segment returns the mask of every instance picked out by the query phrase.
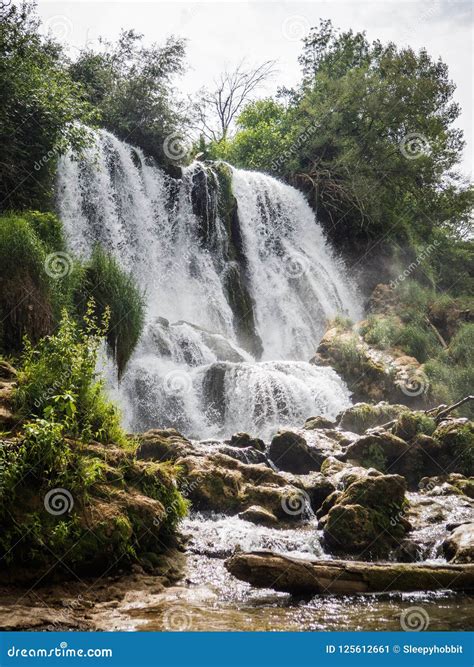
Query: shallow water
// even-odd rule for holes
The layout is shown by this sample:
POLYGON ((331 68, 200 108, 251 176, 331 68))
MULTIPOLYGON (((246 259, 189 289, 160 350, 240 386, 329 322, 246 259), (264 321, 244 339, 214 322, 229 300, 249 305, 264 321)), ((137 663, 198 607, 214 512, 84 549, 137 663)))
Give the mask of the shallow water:
POLYGON ((190 536, 187 564, 184 580, 158 600, 146 602, 130 611, 133 627, 142 630, 169 630, 272 631, 401 630, 407 622, 426 630, 465 630, 474 628, 474 607, 471 596, 450 592, 395 593, 358 596, 316 596, 309 598, 300 598, 266 589, 256 589, 230 575, 224 567, 224 559, 237 548, 244 550, 267 549, 293 555, 313 555, 330 558, 323 550, 314 520, 296 529, 280 530, 253 525, 236 517, 195 514, 185 522, 184 529, 190 536))

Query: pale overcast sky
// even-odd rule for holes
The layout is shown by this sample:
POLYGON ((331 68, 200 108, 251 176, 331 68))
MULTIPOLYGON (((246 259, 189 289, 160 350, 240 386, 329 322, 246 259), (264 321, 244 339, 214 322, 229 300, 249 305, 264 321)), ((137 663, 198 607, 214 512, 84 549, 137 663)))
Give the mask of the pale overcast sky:
POLYGON ((301 50, 301 39, 320 18, 330 18, 334 25, 342 29, 365 30, 370 39, 390 40, 399 45, 409 45, 416 49, 425 47, 434 58, 440 56, 448 64, 451 76, 457 86, 456 97, 463 110, 458 123, 464 132, 467 145, 464 156, 463 172, 472 177, 473 151, 473 3, 462 0, 441 0, 422 2, 407 0, 383 0, 368 2, 353 0, 325 2, 313 1, 308 2, 268 0, 198 2, 152 0, 144 2, 102 0, 62 2, 54 0, 38 0, 39 15, 54 35, 69 46, 71 54, 87 45, 96 46, 99 35, 115 40, 121 28, 132 28, 144 34, 147 42, 163 42, 170 33, 188 39, 187 52, 189 71, 178 83, 183 93, 192 93, 204 85, 211 83, 213 78, 227 66, 231 67, 245 58, 249 63, 258 64, 265 60, 277 60, 278 73, 265 92, 273 93, 278 86, 296 84, 300 74, 297 58, 301 50))

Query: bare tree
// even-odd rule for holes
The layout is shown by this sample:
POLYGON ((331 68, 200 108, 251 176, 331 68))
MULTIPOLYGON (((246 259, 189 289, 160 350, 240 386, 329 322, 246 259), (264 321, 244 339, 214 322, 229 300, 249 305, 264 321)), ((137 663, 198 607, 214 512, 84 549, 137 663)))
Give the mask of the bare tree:
POLYGON ((257 88, 275 72, 275 61, 267 61, 257 67, 247 69, 243 60, 233 71, 224 71, 214 83, 216 87, 212 90, 204 88, 200 91, 198 101, 193 104, 196 129, 210 141, 221 141, 227 137, 235 119, 245 103, 249 101, 257 88))

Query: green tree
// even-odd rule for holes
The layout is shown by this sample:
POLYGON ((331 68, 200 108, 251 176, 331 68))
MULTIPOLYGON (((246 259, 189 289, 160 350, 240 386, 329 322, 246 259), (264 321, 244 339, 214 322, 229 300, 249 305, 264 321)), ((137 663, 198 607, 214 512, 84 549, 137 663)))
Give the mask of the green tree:
POLYGON ((185 41, 178 38, 169 38, 163 46, 152 44, 149 48, 143 45, 143 36, 132 30, 122 31, 116 45, 101 39, 103 50, 97 53, 89 49, 83 51, 69 69, 72 78, 84 87, 88 101, 100 110, 102 125, 122 139, 142 148, 161 162, 167 163, 168 158, 164 144, 166 137, 179 130, 183 122, 183 107, 177 100, 177 95, 172 85, 173 76, 184 72, 185 41))
POLYGON ((452 100, 454 85, 443 62, 433 60, 424 49, 416 53, 410 48, 399 49, 393 44, 369 43, 363 33, 338 33, 327 20, 306 37, 300 62, 304 71, 299 89, 284 92, 288 104, 268 100, 248 106, 239 118, 239 133, 224 148, 223 154, 241 166, 272 171, 305 191, 332 240, 351 257, 360 258, 378 240, 376 278, 382 280, 380 256, 386 256, 386 266, 391 266, 396 250, 406 263, 419 247, 442 235, 443 243, 451 244, 468 228, 474 193, 456 171, 464 144, 461 131, 453 126, 460 109, 452 100))
POLYGON ((89 134, 81 123, 92 122, 94 116, 89 105, 82 96, 81 86, 70 78, 60 46, 51 39, 42 37, 38 32, 39 22, 34 13, 34 4, 23 3, 18 6, 3 6, 0 10, 0 139, 3 154, 0 159, 0 210, 29 207, 41 207, 49 204, 53 185, 54 167, 57 157, 69 147, 79 150, 86 144, 89 134))

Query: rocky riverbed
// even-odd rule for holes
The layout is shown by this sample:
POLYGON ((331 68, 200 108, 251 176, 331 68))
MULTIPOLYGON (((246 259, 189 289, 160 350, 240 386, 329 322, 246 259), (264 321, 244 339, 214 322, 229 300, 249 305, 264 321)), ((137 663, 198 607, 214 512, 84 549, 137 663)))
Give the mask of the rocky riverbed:
POLYGON ((111 576, 88 577, 24 588, 4 586, 0 600, 0 623, 3 628, 18 629, 268 630, 327 629, 400 629, 415 607, 424 629, 468 629, 474 625, 471 593, 474 588, 473 537, 472 423, 465 420, 413 411, 401 406, 357 404, 340 415, 334 423, 315 416, 301 428, 279 432, 269 443, 242 433, 226 441, 190 441, 175 431, 151 430, 140 437, 137 460, 176 463, 181 471, 178 483, 193 509, 181 526, 182 541, 153 565, 145 558, 135 564, 132 573, 120 571, 111 576))

